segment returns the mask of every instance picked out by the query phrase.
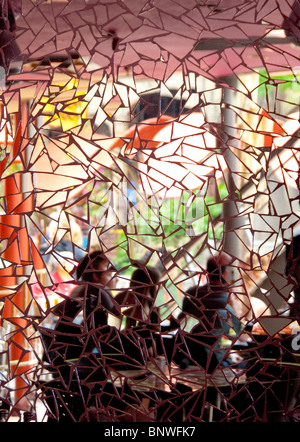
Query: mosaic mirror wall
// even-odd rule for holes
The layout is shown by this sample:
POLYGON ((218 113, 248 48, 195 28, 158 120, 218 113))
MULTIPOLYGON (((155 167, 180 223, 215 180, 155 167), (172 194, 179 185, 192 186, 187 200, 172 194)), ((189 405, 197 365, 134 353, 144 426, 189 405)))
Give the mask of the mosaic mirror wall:
POLYGON ((53 1, 5 0, 1 2, 0 66, 1 145, 0 220, 0 321, 0 404, 2 420, 66 421, 233 422, 299 421, 299 274, 298 270, 299 192, 300 6, 296 0, 171 1, 167 0, 59 0, 53 1))

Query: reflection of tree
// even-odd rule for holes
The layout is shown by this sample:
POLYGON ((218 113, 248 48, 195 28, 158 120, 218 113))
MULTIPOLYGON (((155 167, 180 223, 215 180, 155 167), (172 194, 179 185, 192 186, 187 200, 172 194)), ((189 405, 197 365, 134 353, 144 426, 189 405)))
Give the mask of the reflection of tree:
MULTIPOLYGON (((166 199, 154 208, 150 206, 143 206, 141 210, 136 209, 134 215, 134 234, 131 236, 142 238, 142 243, 150 250, 165 250, 170 253, 178 249, 189 241, 191 236, 197 236, 207 232, 208 238, 221 240, 223 231, 223 224, 220 224, 216 229, 212 222, 222 214, 222 201, 227 195, 226 187, 224 183, 219 183, 218 188, 219 199, 212 195, 197 196, 195 191, 193 194, 195 197, 189 205, 188 200, 192 192, 188 192, 180 198, 166 199)), ((118 234, 117 243, 119 245, 116 258, 118 267, 121 268, 128 263, 128 229, 120 229, 118 234)), ((133 220, 129 216, 128 226, 133 220)))
POLYGON ((267 107, 272 108, 272 100, 276 101, 276 105, 273 105, 281 119, 283 115, 284 115, 294 111, 295 106, 298 106, 298 101, 300 89, 299 79, 299 75, 291 74, 277 75, 273 73, 269 73, 265 70, 259 70, 259 77, 258 98, 259 102, 266 101, 267 107))

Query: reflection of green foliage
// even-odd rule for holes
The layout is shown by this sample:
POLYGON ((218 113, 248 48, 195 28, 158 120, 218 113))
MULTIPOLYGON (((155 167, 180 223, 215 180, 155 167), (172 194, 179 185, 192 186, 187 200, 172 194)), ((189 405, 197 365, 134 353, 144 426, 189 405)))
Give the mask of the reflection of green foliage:
MULTIPOLYGON (((163 246, 171 253, 190 241, 190 237, 201 235, 206 232, 209 238, 222 238, 223 230, 223 225, 215 226, 215 221, 222 212, 222 202, 229 195, 226 186, 223 182, 218 184, 217 192, 218 198, 195 191, 183 191, 180 198, 159 200, 148 198, 140 198, 134 205, 127 204, 128 214, 127 225, 117 230, 118 234, 116 245, 117 254, 116 263, 119 268, 125 268, 129 262, 129 258, 140 259, 139 253, 146 253, 147 249, 152 250, 161 250, 163 246)), ((89 215, 95 222, 100 221, 101 205, 105 211, 107 207, 108 197, 112 182, 109 177, 103 176, 104 180, 95 179, 88 185, 86 190, 88 197, 88 207, 89 215)))
POLYGON ((2 178, 7 177, 13 175, 22 171, 22 165, 19 163, 13 162, 7 166, 4 170, 3 175, 2 173, 2 178))
POLYGON ((298 99, 300 91, 300 77, 292 74, 280 75, 271 75, 265 70, 260 70, 259 73, 259 78, 258 97, 264 98, 273 93, 275 87, 276 89, 276 95, 279 97, 285 94, 287 100, 293 102, 298 99))
POLYGON ((120 230, 118 234, 118 238, 117 243, 118 247, 117 248, 117 254, 116 265, 118 269, 123 269, 124 267, 125 269, 128 264, 128 240, 123 230, 120 230))
POLYGON ((167 200, 163 200, 159 207, 152 208, 148 206, 141 208, 137 205, 132 218, 128 221, 127 230, 133 234, 126 236, 123 231, 119 234, 117 242, 118 246, 117 264, 120 268, 128 262, 128 236, 134 239, 150 249, 161 249, 162 245, 171 252, 177 249, 190 240, 191 226, 193 234, 198 235, 207 232, 209 238, 217 238, 221 239, 223 232, 223 223, 216 228, 213 222, 222 214, 222 202, 228 195, 225 183, 221 183, 218 187, 219 201, 217 202, 214 196, 198 196, 194 198, 191 204, 187 204, 192 194, 189 191, 180 198, 167 200), (188 220, 185 218, 188 212, 188 220))

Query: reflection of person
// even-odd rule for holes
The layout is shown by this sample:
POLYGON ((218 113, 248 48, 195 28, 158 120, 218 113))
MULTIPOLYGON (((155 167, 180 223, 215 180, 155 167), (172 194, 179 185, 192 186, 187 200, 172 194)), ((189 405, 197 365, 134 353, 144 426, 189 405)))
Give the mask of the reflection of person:
POLYGON ((143 268, 139 268, 134 271, 131 278, 129 289, 118 294, 115 299, 119 304, 121 306, 125 306, 128 308, 124 311, 124 315, 126 318, 125 329, 141 324, 158 324, 159 320, 157 308, 155 306, 155 301, 159 287, 159 283, 161 276, 158 270, 152 267, 147 267, 143 268))
POLYGON ((49 343, 46 356, 53 365, 61 368, 64 372, 69 373, 68 368, 64 362, 70 359, 82 359, 85 353, 95 347, 94 337, 94 333, 107 334, 108 313, 113 315, 120 316, 120 307, 114 300, 110 290, 113 288, 115 279, 114 276, 116 270, 102 252, 97 251, 87 255, 79 264, 76 271, 77 275, 76 287, 68 297, 63 301, 52 309, 53 316, 57 318, 54 330, 47 331, 48 337, 52 336, 51 342, 49 343))
MULTIPOLYGON (((156 297, 159 289, 159 284, 161 276, 159 271, 152 267, 142 266, 134 271, 131 278, 129 289, 117 295, 116 300, 120 306, 127 306, 123 313, 124 321, 124 327, 123 334, 129 336, 132 342, 136 342, 136 348, 143 347, 145 359, 149 355, 153 356, 155 351, 154 338, 154 334, 160 330, 160 324, 159 311, 155 304, 156 297)), ((133 358, 138 359, 139 354, 133 358)))
MULTIPOLYGON (((226 350, 221 350, 221 340, 223 335, 227 335, 232 328, 238 336, 242 329, 242 324, 237 318, 232 308, 229 304, 229 287, 225 280, 226 272, 226 265, 230 264, 228 255, 222 254, 220 256, 209 259, 207 263, 208 283, 203 286, 198 285, 194 286, 187 291, 183 302, 182 311, 178 318, 180 320, 185 319, 190 315, 197 319, 197 323, 193 327, 190 333, 201 338, 201 342, 206 342, 213 343, 214 354, 218 361, 225 365, 232 362, 225 357, 227 353, 226 350)), ((211 351, 209 346, 207 352, 211 351)))
POLYGON ((296 319, 299 318, 300 312, 300 234, 292 238, 291 244, 286 246, 286 266, 285 271, 287 276, 293 278, 294 285, 293 296, 294 294, 293 301, 290 305, 290 316, 296 319))
POLYGON ((89 323, 91 328, 107 324, 107 317, 108 313, 116 316, 120 316, 120 309, 118 305, 114 300, 110 290, 114 288, 115 282, 114 276, 116 269, 110 263, 108 259, 100 251, 96 251, 86 255, 84 259, 80 262, 77 268, 77 277, 78 279, 77 286, 73 291, 68 298, 67 298, 54 309, 54 313, 61 316, 73 319, 77 316, 80 311, 84 312, 83 323, 89 323))
MULTIPOLYGON (((274 336, 263 335, 260 337, 256 336, 255 342, 263 341, 255 348, 255 353, 251 358, 253 365, 248 368, 248 376, 252 379, 247 388, 251 396, 253 404, 251 408, 256 411, 257 417, 267 422, 293 422, 293 413, 297 414, 297 404, 299 404, 300 385, 299 374, 299 357, 292 344, 293 335, 286 335, 282 329, 279 337, 273 340, 274 336), (257 354, 259 354, 258 360, 256 360, 257 354)), ((294 286, 294 294, 293 302, 285 306, 286 310, 290 307, 290 315, 291 319, 299 319, 300 307, 300 235, 293 237, 291 243, 286 246, 286 263, 285 272, 287 277, 293 280, 294 286)))

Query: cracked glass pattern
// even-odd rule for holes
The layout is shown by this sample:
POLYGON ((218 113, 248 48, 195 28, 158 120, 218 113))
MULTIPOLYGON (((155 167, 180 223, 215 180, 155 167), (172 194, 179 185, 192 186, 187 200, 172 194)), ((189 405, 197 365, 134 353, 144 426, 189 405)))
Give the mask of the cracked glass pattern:
POLYGON ((299 355, 300 349, 299 296, 300 217, 299 192, 300 7, 298 1, 288 0, 142 0, 2 0, 0 11, 0 240, 0 421, 87 422, 299 422, 299 355))

